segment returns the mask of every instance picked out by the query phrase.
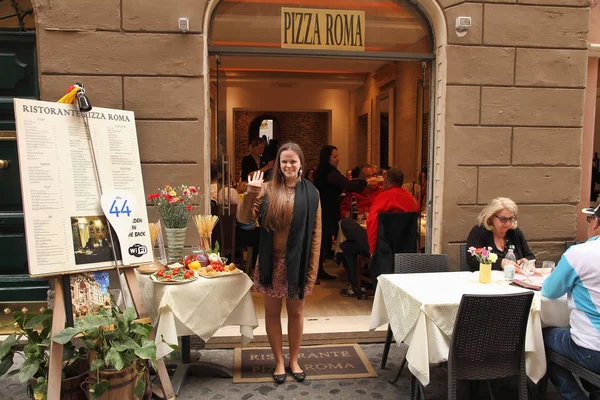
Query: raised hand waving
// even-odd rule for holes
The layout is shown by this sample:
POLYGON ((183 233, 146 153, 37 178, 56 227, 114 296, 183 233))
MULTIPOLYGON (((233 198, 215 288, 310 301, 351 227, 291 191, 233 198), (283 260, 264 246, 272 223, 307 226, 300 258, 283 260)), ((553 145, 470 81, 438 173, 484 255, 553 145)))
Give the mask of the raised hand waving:
POLYGON ((261 188, 263 184, 264 180, 264 174, 262 171, 258 170, 253 173, 248 174, 248 185, 254 187, 261 188))

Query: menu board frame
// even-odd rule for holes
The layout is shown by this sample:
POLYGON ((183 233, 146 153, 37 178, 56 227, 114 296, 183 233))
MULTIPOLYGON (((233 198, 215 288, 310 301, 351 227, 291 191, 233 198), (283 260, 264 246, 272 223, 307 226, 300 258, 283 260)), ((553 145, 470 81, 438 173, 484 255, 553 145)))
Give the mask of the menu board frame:
POLYGON ((76 105, 14 98, 17 137, 29 272, 31 277, 43 277, 116 268, 115 266, 134 266, 149 263, 153 261, 134 113, 130 111, 95 107, 87 113, 81 113, 76 105), (116 191, 126 191, 132 195, 133 204, 120 205, 116 212, 130 211, 120 216, 130 222, 118 231, 109 225, 101 205, 101 195, 116 191))

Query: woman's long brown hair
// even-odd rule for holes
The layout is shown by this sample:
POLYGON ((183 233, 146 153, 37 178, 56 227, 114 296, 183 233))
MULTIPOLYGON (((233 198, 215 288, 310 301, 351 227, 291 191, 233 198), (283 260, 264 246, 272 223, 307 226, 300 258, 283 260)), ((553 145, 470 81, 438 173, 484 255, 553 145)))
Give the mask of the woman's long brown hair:
POLYGON ((298 180, 302 180, 302 169, 304 165, 304 155, 299 145, 292 142, 288 142, 279 149, 273 168, 272 178, 267 186, 266 191, 268 198, 268 202, 266 214, 264 221, 264 228, 274 232, 282 230, 291 224, 292 215, 287 212, 286 199, 287 201, 287 190, 285 182, 285 177, 281 171, 280 158, 283 151, 292 151, 297 154, 300 161, 300 166, 298 176, 298 180))

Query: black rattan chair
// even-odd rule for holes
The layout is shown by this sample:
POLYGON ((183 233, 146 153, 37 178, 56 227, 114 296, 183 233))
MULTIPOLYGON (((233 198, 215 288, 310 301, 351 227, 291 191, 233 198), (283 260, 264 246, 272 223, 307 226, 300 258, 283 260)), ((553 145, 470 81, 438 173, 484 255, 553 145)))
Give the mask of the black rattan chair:
MULTIPOLYGON (((433 254, 411 253, 398 253, 394 255, 394 273, 398 274, 415 273, 423 273, 448 272, 448 258, 446 254, 433 254)), ((381 369, 385 368, 393 335, 389 325, 381 362, 381 369)), ((398 380, 406 362, 406 358, 403 357, 400 367, 394 379, 390 382, 394 383, 398 380)))
POLYGON ((565 250, 568 250, 571 246, 583 243, 582 241, 566 241, 565 244, 565 250))
POLYGON ((528 400, 527 381, 525 366, 525 338, 528 319, 534 292, 501 295, 463 295, 455 323, 449 352, 448 369, 448 400, 457 399, 457 380, 481 381, 486 379, 492 400, 493 396, 489 380, 514 376, 519 378, 518 387, 520 400, 528 400))
POLYGON ((467 245, 466 243, 462 243, 461 245, 460 243, 460 271, 470 271, 470 269, 467 260, 467 245))
MULTIPOLYGON (((600 387, 600 374, 591 371, 582 366, 551 350, 547 350, 546 355, 547 362, 556 364, 566 369, 576 376, 586 381, 595 386, 600 387)), ((542 400, 545 399, 548 379, 548 374, 538 383, 537 391, 533 398, 542 400)))
MULTIPOLYGON (((417 233, 418 213, 412 212, 382 212, 378 214, 378 233, 375 250, 374 254, 369 258, 361 255, 357 257, 357 294, 360 294, 362 289, 362 281, 372 285, 374 290, 377 284, 377 277, 381 274, 391 274, 394 270, 394 255, 398 253, 412 253, 417 251, 417 233), (363 275, 368 271, 368 276, 363 275)), ((366 290, 368 294, 371 295, 370 290, 366 290)))

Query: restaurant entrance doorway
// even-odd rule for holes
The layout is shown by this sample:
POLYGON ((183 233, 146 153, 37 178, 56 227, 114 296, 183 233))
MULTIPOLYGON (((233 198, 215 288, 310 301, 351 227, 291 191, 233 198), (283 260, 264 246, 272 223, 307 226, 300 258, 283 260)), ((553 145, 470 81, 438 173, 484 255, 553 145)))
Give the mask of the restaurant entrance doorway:
MULTIPOLYGON (((427 238, 427 186, 427 174, 421 174, 431 160, 430 129, 431 68, 429 61, 392 60, 313 59, 302 57, 243 56, 220 54, 211 57, 211 105, 215 116, 213 138, 217 150, 215 159, 222 173, 221 185, 228 184, 244 192, 241 176, 242 158, 249 154, 249 139, 265 136, 280 143, 291 141, 299 143, 304 152, 306 160, 305 171, 316 167, 320 149, 325 144, 336 145, 342 154, 339 168, 342 172, 365 163, 383 167, 398 166, 406 173, 405 188, 413 193, 416 202, 423 203, 421 245, 424 249, 427 238), (268 132, 259 130, 262 125, 275 127, 268 132)), ((339 291, 347 286, 346 271, 332 259, 327 259, 326 270, 337 275, 336 281, 323 281, 307 299, 305 307, 307 339, 319 342, 326 340, 380 340, 384 332, 374 334, 367 331, 372 301, 340 296, 339 291)), ((236 334, 226 328, 212 341, 212 345, 223 346, 236 334)), ((256 294, 255 301, 260 321, 264 313, 260 296, 256 294)), ((252 263, 251 254, 244 248, 240 253, 245 255, 244 263, 252 263)), ((268 142, 263 155, 271 157, 268 142)))
MULTIPOLYGON (((241 159, 250 153, 248 137, 262 137, 262 118, 278 128, 272 131, 272 138, 280 143, 293 140, 302 146, 306 160, 305 171, 317 166, 319 149, 326 144, 335 144, 341 155, 338 169, 342 172, 359 165, 370 164, 383 168, 397 166, 405 173, 405 187, 423 207, 423 219, 420 249, 431 251, 431 223, 427 229, 427 215, 431 215, 434 136, 430 134, 433 130, 435 72, 432 66, 434 41, 429 22, 415 5, 383 0, 364 3, 347 2, 347 7, 364 7, 346 12, 359 12, 366 22, 363 49, 335 47, 327 48, 288 47, 282 38, 287 9, 282 1, 220 2, 213 13, 208 38, 208 74, 210 78, 211 154, 221 173, 220 184, 243 188, 241 177, 241 159)), ((307 299, 305 309, 305 342, 382 340, 386 332, 368 333, 372 301, 340 296, 340 289, 347 287, 347 273, 335 260, 326 260, 326 269, 338 277, 333 281, 323 281, 307 299)), ((236 333, 224 328, 208 345, 223 347, 236 344, 236 333)), ((264 311, 260 296, 256 295, 255 300, 260 326, 256 332, 259 344, 264 338, 264 311)), ((304 9, 307 16, 340 7, 325 2, 320 9, 304 9)), ((220 213, 236 212, 230 199, 223 199, 220 213)))

